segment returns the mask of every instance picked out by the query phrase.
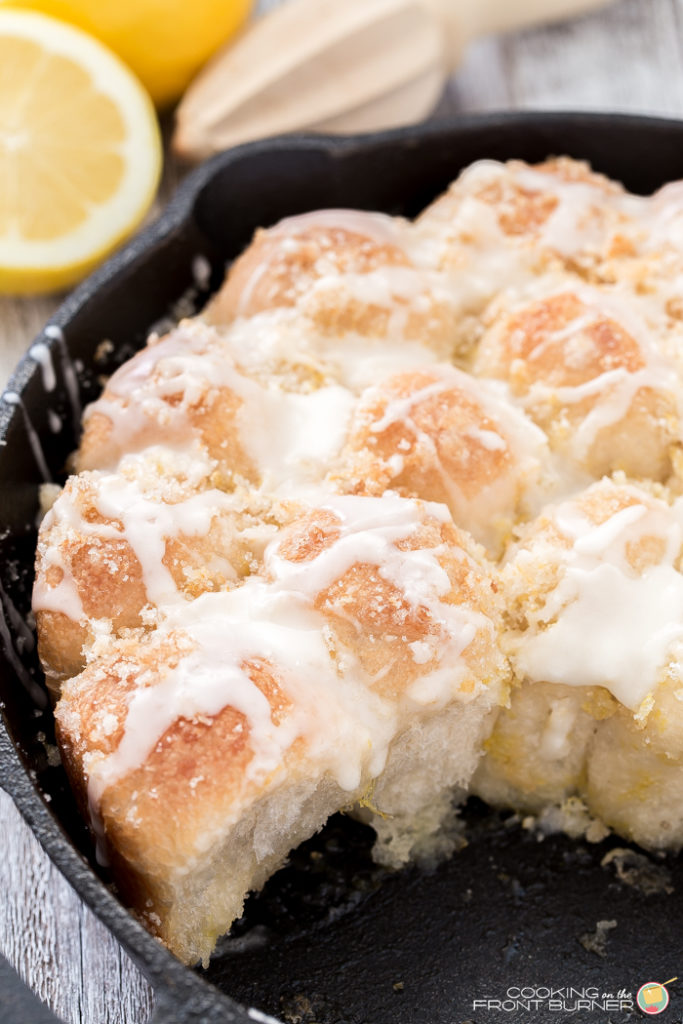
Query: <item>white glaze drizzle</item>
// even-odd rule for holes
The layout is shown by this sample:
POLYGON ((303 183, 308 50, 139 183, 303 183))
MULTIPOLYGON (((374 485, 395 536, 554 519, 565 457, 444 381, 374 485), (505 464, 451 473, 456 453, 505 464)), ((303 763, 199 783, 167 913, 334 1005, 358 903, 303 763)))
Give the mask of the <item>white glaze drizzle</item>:
MULTIPOLYGON (((632 371, 624 367, 609 369, 580 384, 552 385, 540 380, 531 383, 526 394, 519 400, 522 406, 534 416, 551 409, 556 420, 559 416, 558 406, 568 408, 588 400, 592 403, 583 418, 572 426, 567 445, 568 451, 578 460, 585 459, 600 432, 625 420, 636 398, 648 390, 668 399, 677 418, 679 436, 683 440, 683 407, 678 374, 672 362, 654 343, 651 331, 636 302, 624 294, 602 292, 581 283, 564 284, 561 288, 542 280, 538 286, 526 290, 523 301, 512 302, 512 313, 526 309, 529 301, 548 300, 562 294, 576 296, 585 308, 563 327, 548 334, 533 350, 527 361, 533 364, 548 346, 563 345, 561 357, 564 367, 573 368, 575 359, 581 367, 584 345, 589 352, 594 344, 583 335, 585 330, 607 318, 613 321, 634 340, 644 365, 632 371)), ((479 370, 489 372, 488 362, 498 343, 495 326, 491 340, 484 344, 479 370)), ((494 353, 494 373, 497 358, 494 353)))
POLYGON ((22 417, 30 447, 38 469, 44 482, 52 482, 52 477, 43 450, 40 438, 32 423, 23 401, 17 393, 12 391, 6 391, 2 396, 7 405, 18 407, 22 417))
POLYGON ((278 309, 246 319, 238 319, 224 336, 224 342, 238 366, 247 374, 262 374, 265 370, 274 374, 291 365, 303 367, 316 377, 322 377, 326 383, 344 386, 356 394, 389 374, 436 363, 439 359, 438 351, 418 339, 408 341, 395 331, 396 323, 385 337, 365 336, 352 332, 321 334, 308 322, 303 329, 300 312, 290 309, 278 309))
POLYGON ((155 685, 137 689, 128 708, 123 738, 116 751, 91 767, 89 789, 96 803, 108 785, 143 763, 168 727, 180 717, 213 716, 229 705, 245 716, 249 729, 249 741, 253 755, 244 778, 245 785, 273 774, 276 782, 283 771, 283 757, 297 736, 305 737, 308 757, 330 771, 343 789, 352 790, 358 787, 363 769, 377 775, 384 765, 387 747, 395 728, 395 714, 385 703, 352 680, 340 688, 337 673, 325 642, 319 616, 287 598, 274 594, 263 582, 253 579, 237 592, 203 595, 190 605, 190 614, 179 619, 171 613, 163 629, 179 629, 192 650, 155 685), (256 659, 271 663, 292 707, 277 726, 272 722, 269 703, 248 675, 245 664, 256 659))
POLYGON ((56 377, 51 352, 48 346, 42 342, 35 342, 29 350, 29 356, 40 366, 44 390, 49 393, 53 391, 56 385, 56 377))
POLYGON ((283 219, 268 231, 272 234, 292 237, 313 227, 337 229, 369 238, 381 245, 389 244, 401 247, 407 225, 398 219, 382 213, 344 208, 331 208, 312 211, 283 219))
POLYGON ((75 436, 79 436, 81 425, 82 406, 80 399, 80 392, 76 370, 69 353, 63 331, 57 325, 47 325, 43 334, 55 341, 60 351, 62 370, 67 393, 71 407, 73 427, 75 436))
MULTIPOLYGON (((437 557, 446 550, 444 545, 434 549, 399 550, 395 542, 411 535, 419 526, 425 514, 441 522, 450 520, 446 507, 433 503, 422 503, 387 494, 380 498, 362 498, 351 496, 329 497, 322 506, 340 520, 340 534, 337 540, 313 559, 302 563, 293 563, 281 557, 276 541, 265 551, 264 570, 272 576, 277 588, 291 589, 312 601, 357 564, 376 566, 380 576, 396 587, 413 609, 426 608, 439 633, 425 637, 424 644, 430 648, 430 657, 446 666, 445 671, 438 667, 429 672, 429 679, 417 679, 408 693, 417 703, 443 705, 456 694, 467 669, 460 657, 480 628, 491 631, 491 621, 473 609, 447 603, 441 600, 450 590, 450 579, 437 557)), ((423 665, 428 659, 424 646, 412 652, 415 665, 423 665)), ((364 629, 362 622, 354 622, 358 629, 364 629)))
POLYGON ((46 707, 48 703, 46 693, 32 677, 21 660, 25 650, 32 650, 34 643, 33 634, 0 583, 0 636, 6 658, 17 677, 27 691, 31 699, 38 708, 42 709, 46 707), (15 647, 11 632, 9 623, 11 623, 23 642, 22 650, 20 654, 15 647))
MULTIPOLYGON (((400 232, 397 219, 383 214, 343 209, 331 209, 312 212, 284 219, 268 230, 269 239, 279 241, 279 249, 283 255, 296 252, 301 243, 299 236, 312 228, 332 230, 339 229, 362 237, 381 245, 388 245, 402 249, 404 232, 400 232)), ((270 268, 268 262, 264 261, 255 267, 241 290, 237 312, 241 314, 249 307, 254 291, 270 268)), ((345 280, 347 275, 327 267, 327 274, 338 287, 340 282, 345 280)), ((329 263, 323 255, 320 262, 329 263)))
MULTIPOLYGON (((560 581, 547 597, 540 612, 533 614, 534 630, 523 635, 514 657, 520 674, 533 681, 544 681, 576 686, 604 686, 625 706, 636 711, 649 693, 655 691, 674 645, 683 640, 683 578, 677 568, 683 537, 683 507, 669 508, 665 503, 643 494, 643 503, 625 507, 598 526, 585 517, 575 502, 560 506, 552 515, 558 529, 573 542, 570 550, 540 555, 544 559, 560 558, 560 581), (637 574, 627 561, 627 544, 636 544, 649 535, 665 542, 661 561, 637 574)), ((532 572, 537 553, 520 550, 514 561, 522 572, 532 572)), ((596 486, 608 494, 613 485, 605 483, 596 486)))
POLYGON ((639 218, 646 207, 644 201, 613 187, 606 187, 593 181, 565 180, 559 175, 540 170, 515 161, 506 164, 485 160, 476 162, 464 171, 454 188, 456 195, 461 189, 466 196, 462 203, 471 203, 480 217, 487 210, 501 242, 518 247, 533 239, 535 246, 544 246, 566 256, 600 247, 623 218, 639 218), (504 186, 509 183, 529 192, 536 193, 556 199, 557 203, 540 225, 535 225, 526 235, 506 235, 498 223, 498 213, 505 208, 505 199, 500 206, 474 196, 474 191, 499 182, 504 186))
POLYGON ((503 289, 522 289, 542 276, 565 269, 568 261, 608 257, 613 239, 623 235, 634 241, 639 240, 648 212, 648 200, 629 194, 614 184, 597 181, 563 180, 561 174, 536 169, 515 160, 506 164, 486 160, 476 162, 465 169, 449 191, 420 217, 415 226, 417 243, 412 252, 422 266, 443 266, 450 271, 454 293, 462 309, 480 312, 484 304, 503 289), (540 223, 533 220, 519 231, 506 232, 499 217, 508 212, 514 215, 515 192, 518 188, 558 202, 540 223), (478 195, 482 190, 497 183, 503 188, 500 200, 478 195))
MULTIPOLYGON (((421 454, 438 473, 456 523, 471 531, 478 541, 495 551, 516 517, 522 496, 526 513, 530 514, 546 498, 561 486, 555 468, 551 463, 545 434, 520 410, 513 406, 504 383, 476 379, 448 365, 435 365, 427 375, 436 379, 406 396, 389 398, 380 417, 370 424, 370 433, 380 433, 396 422, 403 423, 421 449, 421 454), (472 476, 467 481, 468 491, 466 496, 461 480, 443 464, 435 437, 419 426, 413 414, 416 404, 453 390, 475 406, 467 414, 475 420, 463 429, 463 435, 481 447, 481 453, 470 456, 477 469, 485 466, 488 453, 500 452, 507 454, 507 461, 494 472, 482 472, 478 491, 474 490, 472 476), (485 430, 478 425, 486 421, 490 424, 485 430)), ((387 391, 380 385, 365 392, 359 407, 362 422, 364 405, 382 400, 387 391)), ((389 469, 397 476, 404 468, 398 452, 388 460, 389 469)))
MULTIPOLYGON (((595 398, 595 402, 580 422, 574 426, 570 442, 570 448, 578 459, 585 458, 599 433, 604 429, 624 421, 638 394, 648 389, 666 393, 674 402, 678 397, 676 391, 671 387, 672 383, 650 366, 631 373, 623 368, 610 370, 581 385, 561 387, 550 387, 536 382, 530 387, 527 405, 531 407, 555 400, 569 406, 576 404, 586 399, 595 398)), ((679 433, 683 439, 683 426, 679 422, 679 433)))
POLYGON ((188 444, 192 439, 187 410, 210 398, 218 387, 229 389, 239 400, 235 421, 242 447, 259 470, 263 490, 275 492, 281 487, 288 491, 321 478, 343 443, 354 398, 350 391, 336 384, 301 393, 283 390, 275 380, 264 386, 236 370, 231 352, 212 329, 200 324, 184 323, 165 339, 145 349, 113 376, 103 397, 89 407, 88 416, 97 410, 113 421, 118 449, 125 449, 138 436, 145 436, 146 421, 153 417, 163 429, 152 434, 155 442, 165 434, 186 435, 188 444))
POLYGON ((329 386, 304 394, 287 392, 275 387, 263 389, 258 400, 254 399, 243 402, 237 417, 245 449, 261 473, 261 489, 275 493, 297 493, 300 486, 321 480, 330 465, 337 456, 345 440, 354 397, 347 389, 337 386, 329 386))
POLYGON ((56 434, 62 430, 63 424, 59 415, 52 409, 48 407, 47 413, 49 429, 56 434))
MULTIPOLYGON (((370 430, 374 433, 382 433, 390 426, 396 423, 408 423, 416 433, 418 429, 410 415, 413 408, 427 399, 443 393, 448 390, 450 384, 447 380, 439 379, 405 396, 391 398, 386 404, 383 415, 371 425, 370 430)), ((375 397, 374 388, 367 397, 375 397)))

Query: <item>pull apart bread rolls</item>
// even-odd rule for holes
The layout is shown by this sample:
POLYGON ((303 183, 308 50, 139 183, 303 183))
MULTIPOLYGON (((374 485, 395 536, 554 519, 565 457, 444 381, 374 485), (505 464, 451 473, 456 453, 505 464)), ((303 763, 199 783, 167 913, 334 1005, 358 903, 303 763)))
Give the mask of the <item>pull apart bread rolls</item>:
POLYGON ((683 507, 679 498, 672 504, 640 487, 605 480, 547 511, 527 527, 500 574, 509 628, 506 641, 515 677, 509 708, 500 714, 473 784, 474 791, 492 803, 537 811, 578 793, 592 813, 617 831, 647 847, 677 849, 683 845, 683 575, 683 507))
POLYGON ((110 641, 80 675, 66 683, 55 714, 66 766, 84 808, 89 806, 125 897, 152 929, 186 962, 208 958, 217 939, 240 913, 246 892, 261 885, 294 846, 322 825, 330 814, 366 796, 380 817, 385 860, 398 864, 437 827, 453 786, 466 784, 474 769, 492 707, 499 703, 506 669, 498 648, 495 602, 490 577, 471 541, 454 527, 443 507, 399 498, 338 497, 296 519, 266 549, 261 569, 230 591, 203 594, 190 604, 168 604, 155 631, 110 641), (424 763, 424 744, 430 745, 430 762, 424 763))
POLYGON ((245 480, 256 479, 256 469, 244 448, 238 418, 244 399, 241 389, 249 390, 251 382, 241 377, 215 333, 198 321, 186 321, 162 339, 151 337, 148 344, 111 377, 101 397, 87 408, 84 417, 84 431, 75 461, 76 470, 115 469, 123 456, 158 445, 175 446, 187 451, 189 442, 196 455, 211 458, 220 466, 225 456, 229 457, 231 470, 245 480))
POLYGON ((115 373, 87 412, 73 476, 43 521, 39 538, 34 601, 41 656, 54 697, 58 736, 69 778, 126 902, 182 960, 207 962, 215 942, 290 850, 342 808, 373 824, 376 859, 392 867, 452 846, 445 823, 455 800, 473 791, 499 805, 539 812, 575 794, 609 825, 649 847, 683 846, 682 718, 683 590, 681 579, 681 355, 677 231, 665 222, 678 194, 638 198, 579 163, 562 159, 539 165, 480 163, 467 170, 415 223, 374 213, 333 209, 291 218, 257 234, 203 314, 158 337, 115 373))

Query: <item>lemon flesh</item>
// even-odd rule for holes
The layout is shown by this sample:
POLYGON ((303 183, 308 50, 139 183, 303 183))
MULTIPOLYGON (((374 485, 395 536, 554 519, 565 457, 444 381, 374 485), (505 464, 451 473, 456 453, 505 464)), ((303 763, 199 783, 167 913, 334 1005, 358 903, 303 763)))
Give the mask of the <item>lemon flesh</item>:
POLYGON ((176 100, 209 57, 240 28, 248 16, 253 0, 133 0, 0 0, 0 11, 4 4, 37 10, 79 27, 98 38, 117 54, 137 75, 159 107, 166 107, 176 100))
POLYGON ((0 7, 0 291, 11 292, 46 291, 66 287, 82 277, 139 224, 154 198, 161 167, 161 143, 155 113, 149 97, 128 69, 97 41, 77 29, 40 14, 0 7))

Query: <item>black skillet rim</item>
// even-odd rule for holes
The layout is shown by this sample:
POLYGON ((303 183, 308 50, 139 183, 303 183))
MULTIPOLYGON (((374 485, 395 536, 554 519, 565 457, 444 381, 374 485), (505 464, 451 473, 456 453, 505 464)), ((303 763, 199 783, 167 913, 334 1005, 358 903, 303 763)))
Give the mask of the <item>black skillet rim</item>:
MULTIPOLYGON (((131 265, 146 259, 170 237, 192 221, 195 204, 212 179, 247 156, 273 159, 279 154, 318 150, 334 156, 365 148, 379 142, 416 146, 424 139, 441 136, 452 142, 485 131, 518 129, 522 134, 533 130, 557 140, 565 127, 591 134, 607 127, 646 134, 683 135, 683 121, 642 115, 555 111, 521 111, 466 115, 379 133, 352 136, 290 135, 244 145, 214 156, 187 177, 156 221, 137 235, 69 295, 46 325, 67 329, 73 318, 131 265)), ((95 914, 112 932, 155 988, 154 1022, 220 1022, 243 1024, 264 1018, 242 1007, 190 968, 184 966, 140 925, 101 881, 62 830, 23 763, 11 739, 3 708, 0 718, 0 782, 54 864, 95 914)), ((21 396, 37 366, 27 355, 23 356, 6 387, 21 396)), ((0 407, 0 444, 4 444, 13 410, 4 402, 0 407)), ((44 330, 34 341, 50 341, 44 330)))

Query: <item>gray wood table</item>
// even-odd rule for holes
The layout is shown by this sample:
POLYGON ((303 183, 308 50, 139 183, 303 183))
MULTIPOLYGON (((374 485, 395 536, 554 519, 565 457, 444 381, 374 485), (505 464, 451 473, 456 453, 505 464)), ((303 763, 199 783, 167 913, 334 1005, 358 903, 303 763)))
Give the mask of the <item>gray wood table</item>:
MULTIPOLYGON (((683 0, 620 0, 614 6, 578 20, 553 27, 482 40, 471 47, 457 75, 451 81, 436 115, 507 108, 581 109, 634 112, 675 116, 683 115, 683 0)), ((79 899, 49 861, 7 797, 0 790, 0 833, 4 839, 0 864, 0 950, 38 994, 69 1024, 141 1024, 151 1016, 152 995, 147 983, 116 942, 79 899)), ((60 301, 60 296, 30 300, 0 299, 0 367, 16 361, 60 301)), ((168 197, 181 173, 169 160, 161 194, 162 201, 168 197)), ((262 0, 261 9, 272 5, 279 0, 262 0)))

